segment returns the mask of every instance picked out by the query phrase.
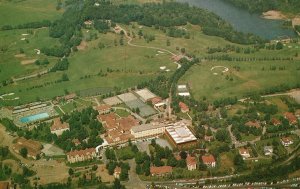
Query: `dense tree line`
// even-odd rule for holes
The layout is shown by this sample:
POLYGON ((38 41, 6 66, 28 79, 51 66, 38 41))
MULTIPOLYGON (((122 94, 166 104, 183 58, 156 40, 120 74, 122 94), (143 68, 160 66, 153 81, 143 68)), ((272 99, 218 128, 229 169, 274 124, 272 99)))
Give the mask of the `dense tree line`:
POLYGON ((12 132, 16 132, 20 130, 20 128, 15 125, 12 120, 11 120, 7 118, 2 118, 4 119, 0 119, 0 123, 6 128, 6 131, 12 132))
POLYGON ((42 20, 44 21, 28 22, 30 23, 20 24, 16 26, 6 25, 5 25, 1 27, 1 30, 5 30, 22 29, 33 29, 45 27, 49 27, 51 24, 52 23, 48 20, 42 20))
POLYGON ((246 9, 250 11, 251 12, 256 12, 260 13, 271 10, 280 10, 285 12, 289 12, 298 13, 300 9, 300 1, 296 0, 224 0, 238 7, 246 9))
POLYGON ((232 181, 237 182, 248 182, 246 181, 253 182, 257 182, 261 181, 265 182, 267 181, 271 181, 288 178, 288 174, 298 170, 300 169, 300 157, 297 156, 289 162, 290 163, 286 165, 270 166, 262 166, 262 165, 255 167, 250 175, 246 175, 233 178, 232 181))
POLYGON ((117 166, 121 168, 120 179, 122 181, 128 180, 128 176, 129 176, 128 172, 130 169, 130 167, 128 163, 123 162, 109 161, 106 165, 106 169, 107 169, 109 174, 112 175, 113 175, 114 171, 117 166))
POLYGON ((148 80, 150 81, 143 82, 137 85, 137 88, 140 89, 147 87, 150 90, 154 93, 163 98, 163 99, 168 98, 168 87, 167 89, 168 82, 168 78, 164 75, 160 75, 154 79, 148 80))
MULTIPOLYGON (((147 3, 142 5, 124 4, 119 4, 121 5, 114 4, 107 0, 101 1, 99 6, 94 5, 96 0, 83 2, 81 1, 72 1, 63 15, 62 19, 55 21, 50 28, 50 36, 52 37, 59 38, 65 48, 72 48, 76 39, 81 39, 82 34, 80 33, 80 29, 85 20, 89 20, 96 21, 97 28, 99 28, 99 20, 103 20, 101 26, 105 26, 103 24, 107 19, 117 23, 129 24, 131 22, 138 22, 138 24, 147 26, 166 27, 184 26, 188 23, 199 25, 203 28, 203 32, 208 35, 214 35, 222 37, 233 42, 244 44, 252 44, 263 41, 259 38, 251 34, 245 34, 234 31, 233 27, 218 16, 206 10, 194 7, 190 7, 186 2, 186 4, 174 2, 152 3, 147 3)), ((174 30, 170 30, 171 34, 175 36, 174 30)))
POLYGON ((58 62, 52 67, 50 71, 52 72, 61 71, 67 70, 69 65, 69 62, 67 58, 63 58, 59 60, 58 61, 58 62))
POLYGON ((219 55, 213 55, 205 56, 204 59, 212 61, 214 60, 221 61, 219 60, 232 61, 239 61, 237 62, 245 61, 249 62, 258 61, 267 61, 274 60, 272 61, 289 60, 293 60, 293 57, 234 57, 230 56, 227 54, 221 54, 219 55))
POLYGON ((95 110, 91 107, 84 109, 80 112, 76 111, 73 112, 69 115, 64 115, 62 119, 64 121, 68 122, 70 126, 70 131, 66 131, 59 137, 55 140, 55 144, 59 145, 58 146, 66 151, 70 151, 72 149, 83 149, 88 148, 95 147, 101 144, 103 141, 99 136, 99 134, 104 133, 104 128, 101 123, 96 120, 97 114, 98 116, 98 111, 95 110), (78 139, 81 143, 80 145, 76 146, 75 145, 72 141, 74 139, 78 139))

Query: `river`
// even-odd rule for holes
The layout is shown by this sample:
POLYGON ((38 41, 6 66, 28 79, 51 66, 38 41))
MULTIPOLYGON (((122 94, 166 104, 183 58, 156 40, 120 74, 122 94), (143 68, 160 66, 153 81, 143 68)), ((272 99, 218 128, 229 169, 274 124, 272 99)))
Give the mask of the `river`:
POLYGON ((245 10, 236 7, 232 5, 221 0, 176 0, 179 2, 188 2, 190 5, 206 9, 218 15, 228 22, 238 31, 248 33, 252 33, 266 39, 275 39, 284 36, 288 36, 292 37, 296 36, 295 32, 291 29, 284 28, 282 27, 283 21, 279 20, 271 20, 262 18, 259 14, 252 14, 245 10))

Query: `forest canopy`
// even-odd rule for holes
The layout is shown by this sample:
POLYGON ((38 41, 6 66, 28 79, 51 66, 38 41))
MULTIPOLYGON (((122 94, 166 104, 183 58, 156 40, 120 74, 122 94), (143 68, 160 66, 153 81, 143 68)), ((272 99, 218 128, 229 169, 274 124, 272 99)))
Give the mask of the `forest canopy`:
POLYGON ((260 13, 271 10, 279 10, 284 12, 295 13, 299 13, 300 7, 300 1, 298 0, 223 0, 229 2, 238 7, 246 9, 250 11, 251 12, 256 12, 260 13))

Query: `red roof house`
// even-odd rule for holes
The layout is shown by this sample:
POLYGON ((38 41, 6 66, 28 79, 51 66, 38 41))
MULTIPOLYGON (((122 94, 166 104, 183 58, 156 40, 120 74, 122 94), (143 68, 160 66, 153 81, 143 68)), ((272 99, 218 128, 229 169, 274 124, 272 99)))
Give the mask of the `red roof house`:
POLYGON ((214 156, 212 155, 204 155, 203 157, 202 155, 202 160, 205 165, 209 167, 215 167, 216 166, 216 162, 214 156))
POLYGON ((260 128, 261 126, 259 122, 257 121, 247 121, 249 122, 245 123, 246 126, 251 127, 260 128))
POLYGON ((274 126, 278 126, 282 124, 281 121, 275 118, 272 118, 271 122, 274 126))
POLYGON ((172 167, 170 166, 165 166, 157 167, 153 166, 151 167, 150 168, 150 172, 152 176, 162 176, 167 175, 172 173, 172 167))
POLYGON ((95 148, 88 148, 84 150, 79 150, 71 151, 68 153, 67 154, 67 160, 71 163, 79 162, 89 160, 97 157, 96 150, 95 148))
POLYGON ((186 162, 188 170, 195 170, 197 167, 197 163, 196 158, 190 155, 188 155, 186 159, 186 162))
POLYGON ((181 102, 179 102, 179 106, 181 110, 182 113, 186 113, 189 112, 189 108, 185 103, 181 102))
POLYGON ((287 113, 284 113, 285 120, 286 118, 288 120, 290 125, 292 125, 297 124, 298 120, 297 122, 297 118, 293 113, 289 112, 285 112, 287 113))

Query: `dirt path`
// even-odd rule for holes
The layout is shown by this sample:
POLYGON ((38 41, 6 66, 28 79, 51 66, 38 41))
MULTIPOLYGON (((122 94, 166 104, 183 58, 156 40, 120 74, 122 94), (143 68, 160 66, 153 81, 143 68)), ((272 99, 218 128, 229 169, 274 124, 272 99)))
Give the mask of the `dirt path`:
POLYGON ((100 103, 96 97, 94 99, 97 105, 98 105, 99 107, 100 103))
POLYGON ((17 78, 13 78, 11 79, 15 82, 28 79, 36 77, 47 74, 48 72, 49 74, 50 69, 46 70, 45 70, 37 73, 22 77, 17 78))
MULTIPOLYGON (((120 28, 120 30, 123 30, 125 35, 128 40, 127 43, 128 45, 133 47, 144 48, 157 50, 165 52, 173 56, 177 56, 176 54, 166 49, 161 48, 157 47, 150 46, 138 45, 132 43, 133 38, 128 35, 127 31, 118 25, 116 26, 120 28)), ((176 62, 172 62, 177 65, 177 69, 181 68, 181 66, 178 62, 174 61, 176 62)))
POLYGON ((129 181, 125 183, 124 183, 127 188, 134 189, 138 189, 145 188, 145 184, 144 182, 140 180, 139 176, 137 175, 135 171, 136 169, 136 164, 134 160, 134 159, 130 160, 128 162, 130 166, 129 175, 129 181))
POLYGON ((279 93, 267 95, 261 96, 264 97, 269 97, 284 96, 289 96, 295 99, 296 102, 300 103, 300 89, 294 89, 296 90, 292 90, 288 92, 284 93, 279 93))
MULTIPOLYGON (((266 97, 270 97, 283 96, 289 96, 295 99, 296 102, 300 103, 300 89, 296 89, 283 93, 278 93, 266 95, 260 96, 264 98, 266 97)), ((250 99, 251 98, 242 98, 244 99, 240 99, 237 101, 243 102, 250 99)))

